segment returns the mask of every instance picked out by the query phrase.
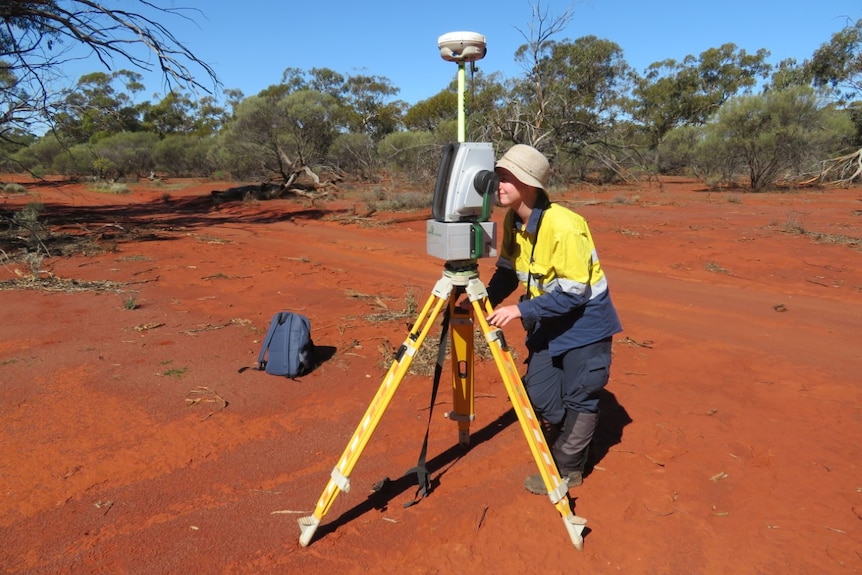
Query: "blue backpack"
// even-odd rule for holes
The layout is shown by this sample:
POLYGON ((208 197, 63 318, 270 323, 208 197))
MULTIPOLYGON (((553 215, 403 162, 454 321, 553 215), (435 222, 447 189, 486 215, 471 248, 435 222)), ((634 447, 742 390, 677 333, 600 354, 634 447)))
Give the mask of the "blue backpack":
POLYGON ((259 369, 264 370, 269 374, 292 378, 306 374, 314 368, 315 347, 311 337, 310 321, 307 317, 293 312, 279 312, 272 318, 259 355, 258 361, 259 369))

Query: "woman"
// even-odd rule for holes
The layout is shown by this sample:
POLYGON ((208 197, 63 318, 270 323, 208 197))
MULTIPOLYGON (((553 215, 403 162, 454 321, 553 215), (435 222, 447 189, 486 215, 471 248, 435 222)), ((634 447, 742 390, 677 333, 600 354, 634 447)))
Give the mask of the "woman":
MULTIPOLYGON (((546 191, 549 163, 543 154, 529 145, 512 146, 496 164, 496 172, 499 177, 498 204, 508 209, 504 222, 503 238, 496 270, 488 285, 489 299, 494 309, 487 319, 492 326, 503 327, 514 319, 520 319, 527 333, 528 366, 524 381, 526 391, 535 411, 542 421, 547 440, 562 478, 570 487, 582 484, 588 449, 598 420, 599 393, 608 382, 611 359, 612 336, 622 331, 586 220, 565 207, 551 203, 546 191), (521 284, 526 289, 517 304, 497 306, 521 284)), ((526 478, 525 487, 533 493, 546 494, 542 476, 534 475, 526 478)))

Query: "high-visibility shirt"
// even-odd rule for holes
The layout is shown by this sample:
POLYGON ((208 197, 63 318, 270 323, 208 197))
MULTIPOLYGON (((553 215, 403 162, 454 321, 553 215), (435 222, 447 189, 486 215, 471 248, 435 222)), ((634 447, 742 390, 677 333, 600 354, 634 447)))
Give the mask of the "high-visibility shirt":
POLYGON ((488 286, 490 301, 494 306, 521 285, 526 295, 529 285, 529 297, 522 297, 518 306, 528 332, 527 343, 529 349, 537 349, 547 344, 553 356, 559 355, 568 350, 599 341, 623 330, 609 293, 607 278, 603 270, 586 220, 580 215, 558 204, 542 203, 534 208, 525 226, 513 210, 509 210, 504 220, 502 243, 495 273, 488 286))

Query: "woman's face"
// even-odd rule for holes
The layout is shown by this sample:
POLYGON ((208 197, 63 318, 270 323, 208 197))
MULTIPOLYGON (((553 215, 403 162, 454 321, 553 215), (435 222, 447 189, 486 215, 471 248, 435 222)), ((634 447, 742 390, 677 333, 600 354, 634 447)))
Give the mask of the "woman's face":
POLYGON ((503 168, 498 168, 497 173, 500 182, 497 194, 498 204, 503 207, 517 208, 524 200, 525 193, 529 193, 530 187, 516 179, 512 173, 503 168))

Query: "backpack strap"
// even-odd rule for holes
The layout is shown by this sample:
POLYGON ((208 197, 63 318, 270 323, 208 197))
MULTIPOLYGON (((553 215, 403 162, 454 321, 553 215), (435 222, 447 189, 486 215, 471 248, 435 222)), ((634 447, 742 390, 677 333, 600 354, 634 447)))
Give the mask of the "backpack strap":
POLYGON ((265 356, 278 325, 282 324, 285 320, 285 312, 278 312, 272 320, 270 324, 258 357, 258 369, 263 371, 266 366, 265 356))

